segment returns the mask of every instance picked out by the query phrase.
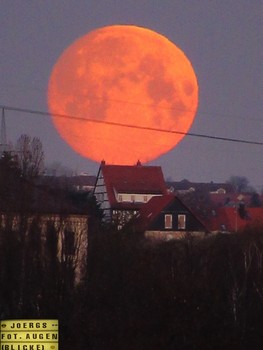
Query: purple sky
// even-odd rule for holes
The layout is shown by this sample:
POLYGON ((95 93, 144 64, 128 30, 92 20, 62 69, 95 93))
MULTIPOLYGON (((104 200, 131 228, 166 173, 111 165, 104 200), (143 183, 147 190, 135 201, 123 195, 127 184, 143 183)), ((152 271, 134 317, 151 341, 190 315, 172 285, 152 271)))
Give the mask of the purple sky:
MULTIPOLYGON (((263 142, 263 68, 263 0, 223 0, 219 1, 171 0, 97 0, 59 1, 49 0, 41 1, 13 0, 1 2, 0 21, 0 43, 1 47, 0 60, 0 105, 4 105, 43 111, 48 111, 47 102, 47 86, 51 70, 62 51, 76 39, 92 30, 103 26, 117 24, 132 24, 149 28, 162 34, 172 41, 185 52, 194 67, 199 83, 199 107, 195 121, 190 130, 191 133, 263 142)), ((149 164, 162 166, 165 177, 178 181, 185 178, 191 181, 205 181, 224 182, 232 175, 246 176, 252 185, 259 190, 263 187, 263 146, 212 140, 187 136, 170 152, 149 164)), ((8 139, 13 142, 23 133, 39 137, 43 143, 47 163, 58 161, 78 172, 84 171, 96 176, 99 164, 79 156, 61 139, 48 116, 33 115, 7 111, 6 115, 7 133, 8 139)))

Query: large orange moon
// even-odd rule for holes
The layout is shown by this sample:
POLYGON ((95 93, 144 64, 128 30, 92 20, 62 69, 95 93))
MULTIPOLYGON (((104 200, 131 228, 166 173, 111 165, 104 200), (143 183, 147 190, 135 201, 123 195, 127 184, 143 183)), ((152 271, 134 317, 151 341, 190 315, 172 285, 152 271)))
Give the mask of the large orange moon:
POLYGON ((145 28, 129 25, 114 25, 97 29, 78 39, 64 51, 55 64, 50 77, 48 89, 48 103, 53 122, 61 137, 78 153, 83 156, 98 162, 104 161, 111 164, 134 164, 139 160, 143 163, 148 162, 164 154, 176 146, 188 131, 194 120, 198 104, 198 85, 196 76, 191 63, 182 50, 164 36, 145 28))

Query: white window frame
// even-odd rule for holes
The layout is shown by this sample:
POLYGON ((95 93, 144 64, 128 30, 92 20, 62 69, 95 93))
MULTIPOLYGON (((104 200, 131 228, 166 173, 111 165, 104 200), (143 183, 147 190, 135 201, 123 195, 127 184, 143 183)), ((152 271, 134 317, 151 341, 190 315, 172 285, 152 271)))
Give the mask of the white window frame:
POLYGON ((179 230, 183 230, 186 229, 186 215, 184 214, 178 214, 178 228, 179 230))
POLYGON ((165 228, 166 229, 172 229, 173 225, 173 218, 172 214, 165 214, 164 220, 165 228))

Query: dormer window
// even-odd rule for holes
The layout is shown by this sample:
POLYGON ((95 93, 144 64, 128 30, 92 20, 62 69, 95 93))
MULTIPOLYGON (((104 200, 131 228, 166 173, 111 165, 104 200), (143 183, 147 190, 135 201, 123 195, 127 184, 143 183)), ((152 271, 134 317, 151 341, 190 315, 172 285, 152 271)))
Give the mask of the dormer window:
POLYGON ((181 229, 182 230, 186 228, 186 215, 183 215, 179 214, 178 217, 178 229, 181 229))
POLYGON ((172 215, 170 214, 165 214, 165 229, 172 229, 172 215))
POLYGON ((118 202, 122 202, 123 200, 123 199, 122 195, 118 195, 118 202))

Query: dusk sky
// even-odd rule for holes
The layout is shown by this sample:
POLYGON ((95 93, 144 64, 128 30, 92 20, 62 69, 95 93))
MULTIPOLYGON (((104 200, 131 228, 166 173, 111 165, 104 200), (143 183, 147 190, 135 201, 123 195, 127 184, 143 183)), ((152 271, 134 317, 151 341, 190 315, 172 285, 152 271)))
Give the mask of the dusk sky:
MULTIPOLYGON (((59 1, 1 0, 0 17, 0 105, 48 112, 47 89, 52 68, 63 51, 78 38, 97 28, 118 24, 129 24, 148 28, 165 36, 183 50, 191 62, 197 76, 199 88, 199 104, 195 120, 189 133, 251 141, 263 143, 263 123, 263 0, 223 0, 219 1, 203 0, 95 0, 59 1)), ((165 177, 177 181, 184 179, 200 182, 224 182, 232 175, 245 176, 258 191, 263 187, 263 146, 250 144, 190 136, 186 136, 174 149, 147 164, 161 166, 165 177)), ((57 161, 78 173, 85 172, 91 175, 97 175, 99 164, 77 154, 59 136, 49 116, 11 111, 6 110, 7 139, 14 143, 20 135, 25 133, 40 138, 43 144, 47 164, 57 161)), ((126 140, 120 140, 120 147, 124 147, 126 140)))

